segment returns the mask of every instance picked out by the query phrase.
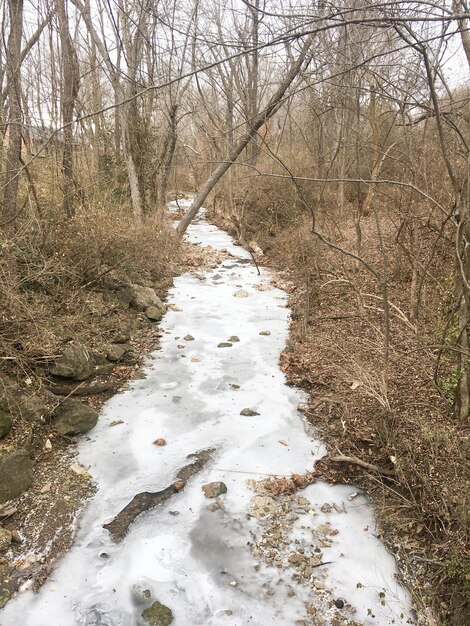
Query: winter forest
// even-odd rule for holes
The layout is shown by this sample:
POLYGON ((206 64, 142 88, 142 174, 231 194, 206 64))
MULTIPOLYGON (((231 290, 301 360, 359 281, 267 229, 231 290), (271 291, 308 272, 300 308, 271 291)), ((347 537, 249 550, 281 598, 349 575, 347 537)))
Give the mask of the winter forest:
MULTIPOLYGON (((418 624, 422 626, 465 626, 470 618, 469 490, 470 340, 470 9, 466 0, 317 0, 0 0, 0 607, 5 607, 5 625, 19 624, 14 611, 29 615, 24 624, 103 625, 327 625, 418 624), (129 618, 132 602, 106 612, 96 600, 72 613, 24 601, 25 580, 45 594, 61 557, 75 544, 61 567, 81 573, 79 552, 88 529, 111 526, 124 547, 156 511, 178 524, 174 555, 210 514, 219 535, 236 534, 226 519, 244 515, 250 479, 269 512, 249 509, 264 534, 250 554, 278 572, 290 574, 301 588, 285 605, 271 575, 242 584, 221 559, 225 553, 200 538, 190 546, 196 578, 203 579, 196 543, 234 578, 222 592, 218 583, 187 592, 190 609, 167 590, 160 598, 148 582, 154 604, 129 618), (334 565, 330 587, 322 566, 334 560, 280 545, 266 549, 266 535, 294 540, 296 524, 280 511, 294 506, 316 511, 347 537, 346 507, 331 499, 300 505, 318 484, 366 492, 379 547, 395 559, 390 573, 407 590, 395 593, 413 609, 389 615, 389 591, 374 591, 377 607, 359 604, 364 581, 351 574, 351 592, 337 591, 334 565), (132 408, 145 381, 163 421, 156 417, 151 432, 121 416, 116 397, 132 408), (187 414, 218 410, 214 439, 183 426, 187 414), (203 508, 196 526, 165 513, 169 498, 203 508), (124 460, 112 475, 112 449, 132 448, 139 460, 132 473, 124 460), (126 476, 126 486, 117 490, 115 509, 101 510, 94 502, 126 476), (245 472, 233 488, 214 468, 245 472), (234 409, 224 393, 237 397, 235 414, 222 429, 217 420, 234 409), (328 450, 314 458, 305 447, 312 437, 328 450), (175 380, 181 393, 169 408, 162 403, 175 380), (271 430, 275 441, 261 452, 251 447, 271 430), (289 397, 291 427, 276 421, 289 397), (152 495, 129 517, 128 501, 139 502, 143 493, 152 495), (231 438, 240 453, 236 465, 224 444, 231 438), (225 605, 208 610, 207 588, 225 605), (251 599, 238 601, 241 613, 229 603, 235 591, 251 599), (214 495, 196 482, 201 479, 220 490, 214 495), (155 386, 150 385, 149 357, 155 365, 155 386), (171 447, 177 436, 189 442, 177 450, 171 447), (209 386, 219 376, 228 387, 209 386), (144 479, 152 465, 158 476, 144 479), (269 588, 260 600, 254 590, 269 588), (209 285, 222 285, 216 297, 209 285)), ((85 588, 90 599, 98 587, 85 588)))

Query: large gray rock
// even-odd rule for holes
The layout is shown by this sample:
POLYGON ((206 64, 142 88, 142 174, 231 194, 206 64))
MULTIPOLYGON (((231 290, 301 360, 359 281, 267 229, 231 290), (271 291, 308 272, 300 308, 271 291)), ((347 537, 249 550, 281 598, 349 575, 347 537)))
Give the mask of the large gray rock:
POLYGON ((147 623, 151 626, 169 626, 173 621, 173 614, 171 610, 166 606, 157 601, 152 604, 152 606, 146 609, 142 612, 142 616, 147 623))
POLYGON ((6 435, 10 432, 11 428, 11 418, 8 412, 4 411, 0 409, 0 438, 4 437, 6 435))
POLYGON ((43 400, 33 393, 25 390, 15 381, 5 376, 0 376, 0 409, 6 412, 20 417, 28 421, 33 421, 40 420, 48 411, 47 405, 43 400))
POLYGON ((145 309, 145 314, 147 318, 151 321, 160 321, 164 315, 165 311, 164 307, 162 308, 163 307, 150 306, 145 309))
POLYGON ((54 413, 53 427, 62 435, 73 435, 86 433, 96 425, 99 415, 92 407, 80 401, 73 399, 67 399, 61 403, 54 413))
POLYGON ((93 373, 94 365, 91 353, 83 346, 73 344, 66 347, 61 357, 51 366, 50 371, 52 375, 81 381, 86 379, 93 373))
POLYGON ((32 482, 33 472, 33 464, 27 451, 23 449, 19 449, 12 452, 11 451, 0 455, 0 504, 17 497, 24 491, 29 488, 32 482))
POLYGON ((165 306, 156 293, 154 289, 135 284, 131 284, 129 288, 131 292, 132 298, 130 303, 132 307, 140 311, 144 311, 150 307, 154 307, 161 310, 163 315, 165 311, 165 306))

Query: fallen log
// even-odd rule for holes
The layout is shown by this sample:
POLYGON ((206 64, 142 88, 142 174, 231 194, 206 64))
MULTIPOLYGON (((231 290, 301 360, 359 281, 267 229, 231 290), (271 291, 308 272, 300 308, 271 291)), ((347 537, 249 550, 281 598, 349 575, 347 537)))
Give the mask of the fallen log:
POLYGON ((115 390, 118 384, 106 383, 101 384, 84 386, 81 384, 74 387, 66 385, 55 385, 46 387, 47 390, 57 396, 69 396, 73 395, 78 396, 95 395, 115 390))
POLYGON ((188 480, 202 470, 213 455, 214 449, 207 449, 191 455, 186 458, 195 458, 193 462, 181 468, 176 475, 176 480, 163 490, 156 492, 142 492, 136 495, 114 518, 110 523, 103 524, 103 528, 109 531, 114 541, 119 542, 123 540, 127 533, 130 526, 135 520, 139 516, 144 512, 161 505, 184 488, 188 480))

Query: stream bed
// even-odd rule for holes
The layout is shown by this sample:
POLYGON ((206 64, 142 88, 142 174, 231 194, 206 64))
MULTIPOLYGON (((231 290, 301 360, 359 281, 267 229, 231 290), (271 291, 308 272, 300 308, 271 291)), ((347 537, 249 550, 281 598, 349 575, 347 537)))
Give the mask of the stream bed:
POLYGON ((305 399, 300 391, 287 385, 278 361, 287 339, 290 313, 285 292, 271 285, 272 273, 262 269, 260 277, 247 252, 222 231, 202 219, 188 230, 188 240, 232 254, 215 269, 201 274, 188 273, 177 278, 169 296, 170 309, 163 319, 161 347, 148 358, 145 379, 137 380, 106 403, 97 425, 79 445, 79 462, 86 467, 99 488, 83 513, 74 546, 55 568, 37 595, 25 589, 0 614, 0 626, 146 626, 142 613, 157 600, 171 610, 175 626, 391 625, 412 624, 410 594, 397 582, 395 561, 375 534, 374 514, 365 495, 352 487, 314 481, 301 490, 273 495, 277 477, 306 474, 327 450, 306 426, 297 406, 305 399), (137 516, 118 542, 105 527, 137 494, 158 492, 173 484, 180 470, 200 451, 211 450, 206 463, 165 501, 137 516), (201 487, 213 481, 223 481, 228 491, 216 499, 207 499, 201 487), (161 447, 152 442, 160 438, 167 442, 161 447))

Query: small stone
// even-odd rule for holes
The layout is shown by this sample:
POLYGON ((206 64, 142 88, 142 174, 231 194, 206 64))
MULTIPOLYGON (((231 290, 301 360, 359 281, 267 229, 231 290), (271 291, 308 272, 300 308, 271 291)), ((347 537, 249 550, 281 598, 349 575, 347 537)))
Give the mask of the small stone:
POLYGON ((234 292, 233 296, 239 298, 244 298, 248 297, 248 294, 245 290, 241 289, 240 289, 235 292, 234 292))
POLYGON ((240 342, 240 340, 238 336, 232 336, 228 338, 228 342, 235 343, 240 342))
POLYGON ((238 384, 230 383, 230 387, 235 390, 239 390, 240 389, 240 385, 238 384))
POLYGON ((69 468, 71 471, 79 476, 84 476, 88 474, 88 469, 83 466, 77 463, 73 463, 75 464, 71 464, 69 468))
POLYGON ((327 513, 331 512, 332 508, 332 506, 328 503, 324 503, 321 508, 321 511, 325 513, 327 513))
POLYGON ((224 482, 217 481, 216 482, 212 482, 202 486, 202 489, 206 498, 210 499, 211 498, 215 498, 227 492, 227 488, 224 482))
POLYGON ((289 441, 286 439, 281 439, 283 440, 279 440, 279 443, 285 446, 288 446, 289 445, 289 441))
POLYGON ((176 511, 169 511, 170 515, 174 516, 178 516, 180 513, 181 512, 174 510, 176 511))
POLYGON ((201 357, 197 355, 195 355, 191 358, 191 362, 201 362, 201 357))
POLYGON ((173 485, 173 486, 176 491, 180 491, 185 487, 186 483, 184 480, 177 480, 173 485))
POLYGON ((229 342, 222 342, 218 344, 217 347, 220 348, 232 347, 233 344, 229 342))
POLYGON ((344 601, 341 599, 339 598, 335 600, 334 603, 336 607, 336 608, 340 609, 344 608, 344 601))
POLYGON ((193 336, 188 334, 184 338, 185 341, 193 341, 196 339, 193 336))
POLYGON ((12 536, 11 532, 6 529, 2 528, 0 528, 0 552, 7 550, 9 548, 12 541, 12 536))
POLYGON ((313 585, 316 589, 321 590, 325 589, 325 585, 322 581, 316 580, 313 583, 313 585))
POLYGON ((259 335, 264 336, 270 336, 271 334, 272 333, 268 330, 264 330, 260 332, 259 335))
POLYGON ((245 416, 256 416, 260 415, 259 413, 249 408, 245 408, 240 411, 240 415, 245 416))
POLYGON ((47 482, 40 490, 40 493, 43 494, 48 493, 51 489, 52 484, 51 482, 47 482))
POLYGON ((116 420, 114 420, 108 425, 111 427, 113 427, 124 423, 124 420, 120 419, 116 420))
POLYGON ((15 505, 8 503, 6 504, 0 505, 0 519, 4 519, 10 517, 16 513, 18 509, 15 505))
POLYGON ((169 626, 173 621, 173 614, 171 610, 166 606, 157 601, 152 604, 152 606, 144 610, 141 615, 146 622, 152 626, 169 626))
POLYGON ((12 542, 19 544, 22 544, 23 542, 23 538, 18 530, 14 529, 16 530, 11 531, 11 534, 12 542))
POLYGON ((48 438, 45 443, 44 448, 48 452, 52 450, 52 444, 49 438, 48 438))
POLYGON ((229 582, 230 586, 234 587, 238 585, 237 581, 233 580, 229 582))
POLYGON ((297 566, 304 562, 305 557, 302 554, 296 553, 292 554, 288 557, 289 564, 290 563, 297 566))
POLYGON ((145 309, 145 316, 146 316, 148 320, 156 322, 161 320, 165 311, 164 309, 159 307, 154 306, 150 306, 145 309))
POLYGON ((166 440, 162 438, 157 438, 153 443, 158 446, 163 446, 167 445, 167 444, 166 440))

